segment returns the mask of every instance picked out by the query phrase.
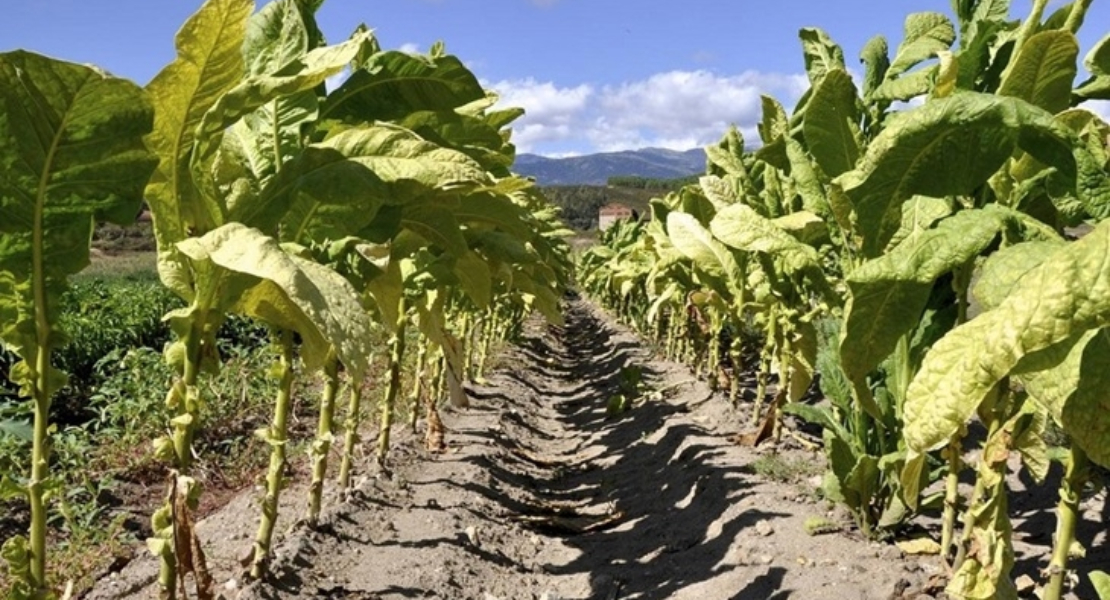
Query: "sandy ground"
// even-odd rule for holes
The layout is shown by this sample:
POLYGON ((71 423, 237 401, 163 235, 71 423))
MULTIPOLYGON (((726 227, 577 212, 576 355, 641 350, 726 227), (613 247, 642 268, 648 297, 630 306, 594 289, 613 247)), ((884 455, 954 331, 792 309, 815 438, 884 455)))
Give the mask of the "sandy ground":
MULTIPOLYGON (((411 430, 397 432, 391 477, 377 476, 366 461, 356 491, 344 500, 329 491, 325 522, 315 530, 290 523, 304 511, 304 487, 297 483, 285 492, 281 528, 287 530, 278 544, 270 580, 247 583, 237 559, 249 548, 257 522, 257 491, 243 494, 199 526, 220 595, 227 598, 476 599, 686 599, 690 600, 917 599, 937 598, 946 576, 938 558, 905 556, 894 546, 868 542, 854 532, 842 514, 817 498, 810 482, 786 483, 762 480, 750 467, 761 452, 728 441, 747 420, 680 366, 656 359, 638 338, 583 301, 571 301, 564 330, 532 323, 522 343, 509 349, 485 385, 468 388, 472 406, 445 414, 450 450, 443 454, 426 453, 411 430), (621 367, 642 366, 650 388, 666 391, 615 418, 607 414, 607 399, 619 389, 621 367), (845 524, 844 532, 812 536, 804 532, 803 521, 816 514, 845 524)), ((1053 517, 1016 493, 1018 514, 1019 572, 1032 572, 1051 540, 1053 517)), ((86 598, 155 598, 156 564, 137 549, 138 558, 101 581, 86 598)), ((1103 497, 1090 499, 1079 538, 1089 546, 1085 569, 1107 561, 1103 497)), ((824 461, 821 456, 796 449, 780 449, 794 460, 824 461)))

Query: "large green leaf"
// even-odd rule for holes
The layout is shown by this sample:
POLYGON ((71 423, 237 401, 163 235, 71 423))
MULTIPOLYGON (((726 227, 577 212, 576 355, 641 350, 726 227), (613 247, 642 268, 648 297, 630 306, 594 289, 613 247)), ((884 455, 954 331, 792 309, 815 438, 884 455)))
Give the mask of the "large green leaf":
POLYGON ((1005 224, 1004 215, 988 210, 965 210, 941 221, 935 228, 925 231, 881 256, 865 263, 848 275, 847 281, 850 292, 840 344, 840 353, 844 371, 852 380, 859 381, 895 349, 898 340, 917 325, 928 300, 935 281, 944 274, 967 263, 991 244, 1005 224))
POLYGON ((968 92, 932 101, 905 113, 875 138, 855 169, 844 174, 838 179, 852 200, 856 212, 858 228, 863 235, 865 252, 873 256, 884 247, 899 227, 902 203, 916 194, 937 197, 971 194, 1008 160, 1018 146, 1074 178, 1075 163, 1071 153, 1072 135, 1066 128, 1054 122, 1051 114, 1018 100, 968 92))
POLYGON ((1110 33, 1107 33, 1089 52, 1085 58, 1084 63, 1091 77, 1075 90, 1076 96, 1082 99, 1097 99, 1110 100, 1110 33))
POLYGON ((296 331, 301 337, 303 345, 301 356, 308 369, 322 368, 332 346, 356 381, 365 373, 373 350, 370 319, 359 302, 357 293, 342 276, 328 268, 288 253, 271 237, 239 223, 231 222, 200 237, 187 239, 178 244, 179 249, 193 261, 208 262, 225 271, 228 278, 220 309, 252 317, 276 327, 296 331))
POLYGON ((1094 571, 1089 574, 1089 578, 1100 600, 1110 600, 1110 575, 1102 571, 1094 571))
POLYGON ((696 268, 722 280, 738 285, 740 269, 731 251, 720 242, 693 216, 686 213, 676 211, 667 215, 667 233, 674 247, 694 263, 696 268))
POLYGON ((376 53, 369 60, 327 98, 321 117, 359 121, 394 120, 419 110, 452 110, 485 97, 486 93, 474 75, 455 56, 424 57, 396 51, 376 53))
POLYGON ((454 271, 460 282, 460 288, 471 300, 478 309, 485 309, 490 305, 492 298, 492 275, 489 265, 476 252, 468 250, 458 257, 455 264, 454 271))
POLYGON ((513 160, 513 153, 508 150, 498 129, 482 118, 463 114, 453 111, 417 111, 399 120, 398 124, 413 131, 425 139, 444 147, 455 149, 471 157, 485 169, 500 176, 508 176, 513 160))
POLYGON ((861 51, 860 60, 865 66, 862 90, 865 98, 869 98, 884 80, 890 65, 890 60, 888 54, 888 44, 885 37, 879 35, 869 39, 861 51))
POLYGON ((859 113, 857 109, 857 92, 850 75, 845 71, 837 69, 828 72, 826 76, 814 89, 812 98, 803 122, 803 132, 808 149, 828 177, 835 177, 853 168, 860 154, 859 135, 859 113))
POLYGON ((952 214, 953 210, 952 202, 946 199, 923 196, 915 196, 905 203, 902 212, 900 228, 895 232, 887 246, 888 249, 893 248, 903 243, 913 243, 923 232, 927 231, 938 221, 952 214))
MULTIPOLYGON (((142 90, 129 81, 111 77, 99 70, 22 51, 0 54, 0 273, 7 275, 0 285, 0 338, 21 357, 30 358, 38 349, 56 346, 62 339, 59 331, 52 331, 60 310, 59 297, 68 277, 89 264, 89 248, 94 222, 109 221, 121 224, 132 222, 140 211, 143 189, 156 163, 141 139, 152 127, 153 111, 142 90)), ((27 363, 27 369, 13 369, 13 373, 28 374, 37 367, 27 363)))
POLYGON ((1063 246, 1063 239, 1054 241, 1031 241, 1010 246, 993 253, 984 263, 972 290, 973 295, 983 309, 988 310, 995 308, 1020 285, 1020 279, 1063 246))
POLYGON ((801 197, 803 209, 822 215, 829 215, 831 210, 827 201, 822 180, 828 180, 820 174, 817 166, 806 152, 801 143, 791 138, 786 140, 786 152, 790 166, 790 176, 796 193, 801 197))
POLYGON ((416 202, 412 202, 403 207, 402 223, 404 227, 417 233, 431 244, 456 257, 461 257, 469 251, 459 223, 453 212, 432 204, 416 202))
POLYGON ((311 102, 306 95, 315 100, 315 91, 328 78, 341 72, 363 49, 373 44, 371 33, 362 33, 341 44, 315 49, 287 63, 275 72, 249 76, 222 95, 204 116, 198 128, 198 143, 192 162, 204 172, 218 146, 224 131, 245 116, 261 111, 247 123, 254 134, 253 141, 260 146, 258 153, 271 155, 275 170, 286 160, 281 154, 296 148, 302 114, 305 120, 315 115, 315 107, 305 108, 305 104, 311 102), (288 101, 282 99, 291 96, 288 101))
POLYGON ((789 135, 789 119, 782 104, 772 97, 767 95, 761 95, 762 118, 757 127, 764 145, 770 145, 778 139, 789 135))
POLYGON ((196 138, 196 131, 206 112, 222 95, 240 82, 245 71, 241 50, 248 18, 253 10, 252 0, 208 0, 182 27, 175 38, 177 57, 146 86, 155 110, 154 128, 146 141, 151 150, 157 154, 160 162, 147 187, 145 196, 152 213, 159 252, 159 273, 165 285, 185 298, 192 298, 191 274, 174 250, 174 245, 192 233, 204 233, 222 224, 225 219, 225 209, 217 199, 201 193, 191 175, 190 160, 196 138))
POLYGON ((320 143, 310 145, 295 159, 289 162, 265 190, 258 201, 237 207, 231 214, 236 220, 270 231, 280 219, 284 239, 303 241, 311 239, 340 238, 358 231, 370 224, 383 204, 404 202, 440 191, 474 187, 486 180, 486 175, 479 165, 462 153, 434 145, 403 129, 386 125, 377 125, 348 130, 320 143))
POLYGON ((1050 30, 1032 35, 1021 48, 1016 58, 1011 61, 1010 68, 998 91, 1000 95, 1017 97, 1055 114, 1068 108, 1070 104, 1072 84, 1077 72, 1076 62, 1079 50, 1078 41, 1070 31, 1050 30))
POLYGON ((303 0, 275 0, 266 4, 249 19, 242 49, 248 75, 264 75, 277 72, 286 65, 301 58, 306 53, 317 45, 317 39, 309 39, 319 34, 311 8, 306 6, 303 0))
POLYGON ((818 267, 818 255, 814 248, 801 242, 769 220, 761 216, 748 206, 741 204, 734 204, 719 212, 710 224, 709 229, 716 238, 725 244, 742 251, 763 253, 770 256, 781 257, 789 273, 818 267))
POLYGON ((805 62, 805 67, 811 84, 817 84, 829 71, 837 69, 846 70, 842 49, 822 29, 806 27, 799 30, 799 37, 802 44, 805 62))
POLYGON ((934 64, 908 73, 896 78, 887 79, 872 92, 870 99, 875 100, 906 102, 914 98, 927 94, 933 87, 938 71, 938 65, 934 64))
POLYGON ((954 28, 948 17, 940 13, 928 12, 908 14, 904 24, 904 37, 886 74, 887 78, 897 77, 922 62, 933 57, 940 51, 948 50, 957 37, 954 28))
POLYGON ((744 141, 741 133, 733 124, 718 143, 705 148, 709 175, 730 175, 745 176, 748 172, 743 163, 744 141))
POLYGON ((1051 346, 1092 328, 1105 326, 1110 320, 1110 291, 1105 283, 1110 280, 1110 264, 1104 259, 1110 251, 1110 223, 1103 223, 1082 239, 1067 245, 1027 273, 1021 283, 1000 305, 952 331, 938 342, 927 355, 918 374, 909 387, 904 408, 906 443, 912 449, 922 452, 940 447, 962 426, 999 380, 1008 375, 1024 356, 1051 346))
POLYGON ((1014 367, 1011 374, 1025 389, 1031 399, 1058 423, 1062 423, 1062 414, 1065 405, 1079 387, 1081 375, 1081 367, 1087 347, 1091 345, 1099 346, 1104 351, 1110 348, 1106 330, 1089 330, 1071 336, 1065 340, 1040 350, 1025 355, 1014 367))
POLYGON ((1110 397, 1106 392, 1110 387, 1110 340, 1107 330, 1103 329, 1084 348, 1080 365, 1078 385, 1073 394, 1064 404, 1060 418, 1064 427, 1074 442, 1084 450, 1092 461, 1106 467, 1110 467, 1110 397))

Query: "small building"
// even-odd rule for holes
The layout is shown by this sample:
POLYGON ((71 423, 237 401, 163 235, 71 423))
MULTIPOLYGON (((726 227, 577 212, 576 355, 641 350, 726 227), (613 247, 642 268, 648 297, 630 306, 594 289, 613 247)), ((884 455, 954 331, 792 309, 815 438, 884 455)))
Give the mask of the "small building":
POLYGON ((636 219, 636 213, 629 206, 619 203, 610 203, 599 208, 598 229, 602 231, 607 229, 619 220, 636 219))

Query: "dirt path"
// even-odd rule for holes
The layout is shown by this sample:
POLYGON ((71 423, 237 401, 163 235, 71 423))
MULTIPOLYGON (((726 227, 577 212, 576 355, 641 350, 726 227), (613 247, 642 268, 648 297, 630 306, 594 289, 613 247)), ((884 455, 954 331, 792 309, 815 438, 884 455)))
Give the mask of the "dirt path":
MULTIPOLYGON (((939 568, 934 559, 903 558, 894 547, 873 545, 846 534, 808 536, 802 526, 808 515, 827 515, 828 507, 800 486, 760 480, 750 466, 759 455, 728 442, 739 420, 727 403, 676 365, 655 360, 632 333, 610 323, 583 301, 569 302, 566 329, 554 332, 536 323, 520 345, 509 350, 486 386, 470 388, 471 408, 445 414, 451 452, 435 456, 418 449, 411 432, 400 432, 393 458, 394 478, 364 478, 348 501, 333 501, 320 531, 296 528, 279 543, 272 581, 243 585, 235 556, 248 547, 258 517, 253 493, 245 494, 199 526, 221 591, 227 598, 506 599, 654 599, 741 600, 910 598, 939 568), (607 413, 607 399, 619 389, 621 368, 640 365, 650 388, 670 390, 613 419, 607 413)), ((154 562, 141 558, 104 580, 88 598, 153 598, 154 562)), ((303 510, 303 491, 295 486, 286 493, 280 528, 303 510)))

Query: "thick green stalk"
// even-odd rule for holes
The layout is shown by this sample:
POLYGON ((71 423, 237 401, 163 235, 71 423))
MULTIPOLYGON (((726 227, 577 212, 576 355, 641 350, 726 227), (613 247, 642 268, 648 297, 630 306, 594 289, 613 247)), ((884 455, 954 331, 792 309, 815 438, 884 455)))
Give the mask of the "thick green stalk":
POLYGON ((665 346, 665 355, 668 360, 674 361, 676 354, 677 326, 674 308, 667 312, 667 326, 665 346))
POLYGON ((414 372, 413 381, 413 387, 409 398, 409 402, 411 414, 409 416, 411 429, 415 430, 417 425, 421 404, 421 394, 423 386, 424 373, 426 369, 427 351, 427 343, 418 344, 417 361, 414 372))
POLYGON ((776 443, 781 440, 782 424, 782 407, 785 403, 790 401, 789 396, 794 376, 793 359, 793 337, 789 330, 783 333, 783 342, 779 359, 780 376, 779 381, 779 388, 771 407, 773 423, 773 433, 772 438, 776 443))
POLYGON ((715 325, 711 333, 711 337, 709 347, 709 371, 711 376, 715 379, 719 367, 720 359, 721 341, 722 329, 719 325, 715 325))
POLYGON ((355 446, 359 440, 358 428, 360 423, 361 401, 361 381, 352 381, 348 404, 347 415, 344 422, 345 434, 344 448, 339 473, 339 484, 341 489, 349 491, 351 484, 351 465, 355 446))
MULTIPOLYGON (((202 349, 203 329, 203 318, 197 318, 183 341, 185 348, 185 356, 180 380, 174 384, 175 389, 170 392, 176 401, 175 410, 176 415, 172 422, 172 441, 176 471, 182 475, 187 475, 192 465, 192 445, 200 409, 198 379, 202 349)), ((176 597, 178 576, 175 552, 171 531, 170 538, 166 540, 167 547, 160 555, 160 569, 159 582, 163 598, 172 600, 176 597)), ((165 512, 172 515, 173 488, 175 484, 171 481, 165 512)), ((155 526, 155 531, 159 530, 159 526, 155 526)))
MULTIPOLYGON (((30 534, 30 585, 34 598, 45 598, 50 595, 46 577, 46 533, 47 517, 44 499, 44 486, 48 476, 49 454, 49 415, 51 400, 48 385, 50 347, 45 338, 39 337, 42 341, 38 346, 35 361, 36 374, 34 382, 34 415, 31 477, 28 487, 28 493, 31 513, 30 534)), ((36 302, 36 313, 42 305, 42 317, 45 318, 45 305, 36 302)))
MULTIPOLYGON (((990 497, 985 497, 987 490, 986 479, 981 471, 976 478, 976 483, 968 507, 965 511, 964 518, 964 526, 959 540, 957 553, 952 565, 952 571, 958 571, 967 557, 969 543, 976 524, 976 513, 981 512, 980 507, 985 505, 993 499, 997 498, 997 493, 1005 494, 1004 472, 1006 467, 1003 461, 1000 467, 996 466, 985 466, 983 462, 987 459, 984 453, 980 458, 980 471, 993 469, 1002 471, 999 484, 993 488, 990 497)), ((988 425, 988 432, 984 445, 984 449, 998 434, 1006 419, 1006 412, 1003 407, 1007 403, 1005 399, 998 398, 990 412, 991 419, 988 425)), ((1008 389, 1008 379, 1004 379, 1000 389, 1008 389)))
POLYGON ((742 342, 738 333, 733 339, 730 348, 731 375, 730 380, 729 400, 731 405, 735 407, 737 404, 740 385, 740 379, 743 372, 742 363, 742 342))
POLYGON ((1060 486, 1055 543, 1049 569, 1050 577, 1044 593, 1043 600, 1060 600, 1062 596, 1070 549, 1074 541, 1075 531, 1079 510, 1080 494, 1089 476, 1088 459, 1083 450, 1073 443, 1070 452, 1065 476, 1060 486))
MULTIPOLYGON (((942 557, 947 558, 951 549, 958 514, 959 494, 958 487, 960 471, 963 467, 962 458, 962 435, 956 434, 949 442, 946 452, 949 470, 946 478, 945 503, 942 525, 942 557)), ((966 322, 968 318, 967 314, 969 305, 968 294, 971 276, 971 269, 965 266, 957 269, 952 284, 957 300, 957 326, 966 322)))
POLYGON ((1074 4, 1065 24, 1064 29, 1073 33, 1077 33, 1083 23, 1086 13, 1094 0, 1077 0, 1074 4))
POLYGON ((461 346, 460 351, 463 363, 462 368, 462 372, 458 375, 465 381, 469 376, 471 365, 471 339, 473 327, 472 314, 468 311, 462 311, 462 316, 460 322, 459 342, 461 346))
POLYGON ((775 344, 777 320, 773 314, 768 316, 768 326, 766 332, 766 338, 760 358, 760 369, 757 379, 757 386, 755 402, 753 408, 751 422, 753 426, 759 424, 761 417, 769 380, 772 360, 775 353, 775 344))
POLYGON ((433 375, 430 379, 432 383, 428 396, 433 404, 443 392, 445 383, 446 359, 441 349, 438 359, 434 362, 433 375))
POLYGON ((196 423, 199 418, 200 402, 197 384, 201 357, 201 342, 203 338, 202 321, 199 317, 183 341, 185 346, 185 362, 182 372, 183 393, 177 397, 176 415, 173 424, 173 442, 177 470, 182 474, 188 474, 192 464, 192 447, 196 423))
POLYGON ((333 350, 329 355, 324 366, 324 388, 321 400, 317 434, 311 450, 314 465, 312 481, 309 490, 309 503, 306 518, 309 525, 313 527, 317 524, 321 509, 323 488, 326 475, 328 459, 333 439, 333 425, 336 396, 339 388, 338 359, 333 350))
POLYGON ((1043 16, 1044 11, 1048 4, 1048 0, 1034 0, 1032 4, 1031 11, 1029 15, 1023 23, 1019 32, 1013 49, 1011 55, 1013 58, 1008 66, 1006 70, 1008 72, 1014 63, 1017 56, 1027 40, 1035 33, 1040 26, 1043 16))
MULTIPOLYGON (((45 256, 45 212, 43 202, 36 202, 33 216, 32 243, 32 279, 37 347, 34 363, 35 370, 33 384, 34 417, 31 474, 28 489, 31 516, 30 531, 30 579, 28 583, 35 598, 46 597, 50 594, 46 578, 46 532, 47 518, 44 500, 44 486, 49 473, 49 415, 52 395, 49 386, 51 343, 51 329, 48 313, 45 256)), ((42 181, 39 189, 45 189, 45 181, 42 181)), ((51 146, 50 153, 55 151, 51 146)))
POLYGON ((278 515, 279 498, 283 480, 283 474, 286 464, 287 423, 291 404, 292 387, 294 378, 293 359, 293 333, 288 330, 283 330, 280 335, 280 357, 279 361, 280 377, 273 421, 267 433, 267 440, 271 447, 270 463, 267 475, 267 490, 261 506, 261 520, 254 547, 251 576, 256 579, 261 579, 265 574, 271 548, 273 533, 278 515))
POLYGON ((395 401, 400 385, 400 369, 405 350, 405 344, 406 320, 402 306, 394 334, 389 343, 390 347, 390 354, 387 386, 381 408, 381 422, 379 432, 377 456, 377 461, 380 467, 385 468, 390 444, 390 435, 394 415, 395 401))
POLYGON ((479 352, 479 356, 477 368, 477 379, 483 379, 490 349, 493 340, 498 334, 498 314, 496 310, 490 309, 486 322, 486 327, 484 331, 481 346, 479 352))
POLYGON ((948 472, 946 478, 946 488, 942 526, 941 557, 947 561, 952 546, 959 505, 959 495, 958 491, 959 475, 962 468, 962 444, 959 436, 954 436, 943 453, 948 463, 948 472))

